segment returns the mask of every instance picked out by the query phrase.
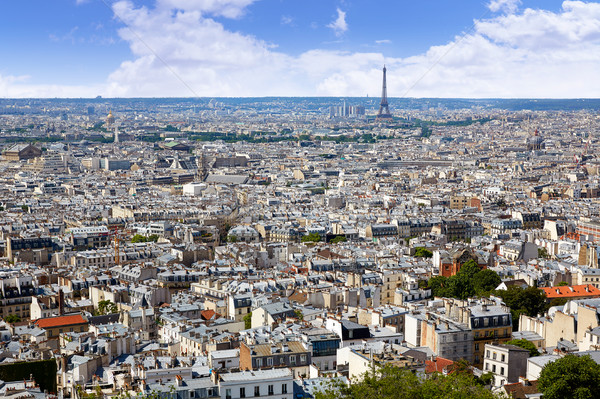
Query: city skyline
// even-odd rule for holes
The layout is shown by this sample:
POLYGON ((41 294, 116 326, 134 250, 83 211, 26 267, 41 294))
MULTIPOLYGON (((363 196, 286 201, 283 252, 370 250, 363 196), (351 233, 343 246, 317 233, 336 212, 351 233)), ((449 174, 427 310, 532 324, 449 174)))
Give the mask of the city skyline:
POLYGON ((258 0, 234 0, 194 1, 178 0, 128 1, 63 0, 54 2, 33 1, 4 4, 0 27, 4 36, 13 38, 0 44, 4 60, 0 69, 0 97, 103 97, 306 96, 380 96, 381 69, 385 63, 388 70, 388 96, 393 97, 500 98, 598 98, 600 83, 595 77, 600 63, 600 3, 579 1, 501 0, 461 2, 460 7, 438 0, 420 4, 387 1, 374 6, 368 1, 310 1, 301 5, 286 1, 258 0))

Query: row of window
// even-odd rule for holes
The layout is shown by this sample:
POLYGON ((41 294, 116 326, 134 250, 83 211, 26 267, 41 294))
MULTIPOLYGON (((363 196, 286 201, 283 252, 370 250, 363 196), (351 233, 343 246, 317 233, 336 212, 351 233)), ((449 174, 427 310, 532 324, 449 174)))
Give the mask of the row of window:
MULTIPOLYGON (((291 365, 295 365, 296 363, 296 355, 290 355, 289 360, 291 365)), ((269 366, 273 366, 274 361, 272 357, 270 357, 266 359, 266 365, 269 366)), ((263 363, 263 359, 261 358, 256 358, 256 367, 262 367, 263 363)), ((304 364, 307 360, 307 356, 305 355, 300 355, 300 364, 304 364)), ((281 356, 280 360, 280 364, 285 364, 285 358, 281 356)))
MULTIPOLYGON (((247 396, 246 387, 239 387, 239 398, 246 398, 247 396)), ((275 393, 274 385, 271 384, 267 386, 267 395, 270 396, 274 395, 275 393)), ((261 396, 261 386, 254 386, 254 397, 258 397, 261 396)), ((281 394, 288 394, 288 384, 282 384, 281 389, 281 394)), ((226 395, 226 399, 232 399, 232 389, 227 388, 225 393, 226 395)))
MULTIPOLYGON (((496 373, 497 367, 494 363, 491 368, 492 373, 496 373)), ((504 367, 500 367, 500 371, 499 374, 501 375, 505 375, 505 369, 504 367)), ((489 365, 490 367, 489 363, 486 362, 485 365, 485 370, 488 371, 490 370, 489 365)))
POLYGON ((483 319, 482 323, 479 318, 474 318, 473 321, 473 327, 477 328, 480 327, 487 327, 491 325, 495 326, 499 326, 498 325, 499 322, 503 323, 500 325, 508 325, 509 322, 508 315, 504 315, 504 316, 489 317, 481 318, 483 319))
MULTIPOLYGON (((473 334, 475 339, 484 338, 488 338, 488 337, 492 338, 500 336, 499 332, 496 330, 488 330, 481 333, 477 331, 473 334)), ((508 329, 504 329, 503 332, 503 336, 508 338, 509 334, 508 329)))
MULTIPOLYGON (((486 353, 486 358, 490 359, 490 355, 492 359, 495 360, 497 359, 497 352, 492 352, 489 350, 487 350, 486 353)), ((503 362, 505 362, 506 356, 505 354, 501 354, 500 359, 503 362)))

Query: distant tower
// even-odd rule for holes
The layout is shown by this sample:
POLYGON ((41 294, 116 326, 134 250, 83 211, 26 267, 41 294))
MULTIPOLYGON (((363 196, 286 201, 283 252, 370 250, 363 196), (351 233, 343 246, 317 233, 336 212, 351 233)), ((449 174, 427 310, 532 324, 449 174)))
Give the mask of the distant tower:
POLYGON ((197 162, 198 169, 197 173, 199 178, 203 181, 205 180, 208 175, 208 169, 207 160, 205 156, 203 151, 202 151, 199 158, 197 158, 196 164, 197 162))
POLYGON ((119 143, 119 131, 118 127, 116 127, 114 133, 114 143, 119 143))
POLYGON ((377 120, 390 120, 393 118, 389 110, 387 98, 386 75, 386 68, 384 64, 383 71, 383 77, 382 94, 380 106, 376 119, 377 120))

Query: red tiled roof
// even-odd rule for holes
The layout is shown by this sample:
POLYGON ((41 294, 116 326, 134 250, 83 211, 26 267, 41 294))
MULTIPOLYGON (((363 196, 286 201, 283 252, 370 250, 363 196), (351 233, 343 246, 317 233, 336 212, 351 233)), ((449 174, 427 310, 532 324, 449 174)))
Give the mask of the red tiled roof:
POLYGON ((588 284, 588 285, 561 286, 551 287, 546 287, 540 288, 545 292, 548 299, 560 298, 583 297, 600 297, 600 289, 588 284))
POLYGON ((214 318, 216 318, 217 313, 213 310, 208 309, 210 310, 205 310, 201 311, 201 317, 205 320, 211 320, 214 318))
POLYGON ((316 255, 322 258, 327 259, 341 259, 345 258, 343 256, 333 252, 329 249, 328 248, 317 252, 317 254, 316 255))
POLYGON ((515 399, 525 399, 531 394, 538 393, 538 386, 537 379, 533 381, 527 381, 524 383, 519 383, 505 384, 503 387, 506 393, 511 397, 515 399))
POLYGON ((51 328, 55 327, 72 325, 81 324, 86 324, 88 321, 80 314, 76 314, 74 315, 70 315, 38 319, 34 322, 38 327, 43 328, 51 328))
POLYGON ((448 359, 443 358, 441 357, 437 357, 436 360, 426 360, 425 363, 426 363, 425 372, 429 374, 430 373, 436 372, 443 373, 450 365, 454 364, 454 362, 448 359))

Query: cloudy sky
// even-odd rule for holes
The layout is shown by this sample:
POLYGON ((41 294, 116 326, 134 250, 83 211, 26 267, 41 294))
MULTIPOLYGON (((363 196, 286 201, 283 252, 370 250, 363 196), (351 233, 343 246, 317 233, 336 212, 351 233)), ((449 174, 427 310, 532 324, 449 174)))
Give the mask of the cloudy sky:
POLYGON ((266 96, 379 96, 382 67, 385 63, 388 69, 388 95, 392 97, 600 98, 600 1, 520 0, 85 0, 9 0, 0 2, 0 97, 73 97, 266 96))

